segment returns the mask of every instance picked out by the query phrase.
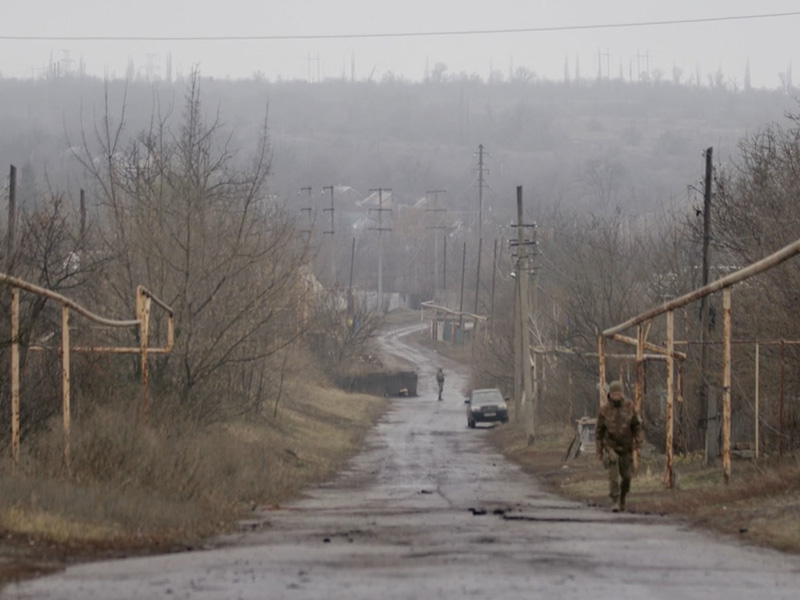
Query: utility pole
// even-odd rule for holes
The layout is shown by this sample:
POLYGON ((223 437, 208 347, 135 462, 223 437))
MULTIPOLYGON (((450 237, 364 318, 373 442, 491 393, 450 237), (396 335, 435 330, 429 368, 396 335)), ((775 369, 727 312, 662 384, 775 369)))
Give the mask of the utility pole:
POLYGON ((330 191, 330 208, 323 209, 323 212, 330 212, 330 230, 323 232, 323 235, 328 234, 331 236, 330 252, 331 262, 331 285, 332 289, 336 289, 336 251, 334 234, 335 236, 335 217, 334 194, 334 185, 324 186, 323 191, 330 191))
POLYGON ((474 310, 474 314, 478 314, 479 293, 480 285, 481 266, 482 244, 482 239, 479 239, 479 243, 477 261, 477 272, 475 294, 474 310))
POLYGON ((445 305, 447 301, 447 294, 447 282, 446 278, 447 260, 447 236, 445 236, 443 243, 443 274, 442 285, 445 295, 445 305))
POLYGON ((379 205, 379 209, 369 209, 378 212, 378 228, 371 228, 378 231, 378 300, 379 310, 382 315, 384 310, 383 295, 383 248, 382 235, 383 231, 391 231, 391 228, 383 228, 383 212, 391 212, 391 209, 384 209, 382 203, 383 191, 391 192, 391 189, 385 188, 375 188, 368 191, 378 193, 379 205))
POLYGON ((490 337, 493 337, 494 329, 493 325, 494 321, 495 293, 497 266, 498 241, 496 237, 494 241, 493 265, 492 276, 490 307, 489 326, 490 337))
POLYGON ((351 252, 350 271, 349 275, 348 296, 348 315, 350 316, 354 313, 353 286, 354 263, 355 251, 356 239, 354 236, 352 239, 351 252))
MULTIPOLYGON (((528 277, 530 266, 528 247, 535 245, 535 240, 526 240, 525 235, 525 228, 535 228, 535 225, 525 225, 523 218, 522 186, 517 186, 517 224, 512 226, 517 227, 517 239, 515 244, 511 242, 512 246, 517 246, 517 306, 519 317, 516 322, 519 333, 515 335, 515 339, 519 339, 519 344, 516 350, 517 358, 516 362, 520 363, 523 387, 522 399, 517 403, 525 413, 527 444, 532 445, 535 439, 535 420, 533 390, 531 371, 529 322, 530 316, 528 277)), ((521 414, 517 411, 517 418, 522 418, 521 414)))
POLYGON ((434 286, 434 300, 438 279, 439 268, 438 257, 438 231, 446 228, 447 227, 441 224, 441 217, 447 212, 447 208, 438 208, 438 194, 446 194, 446 190, 438 189, 433 190, 429 190, 425 192, 426 197, 432 194, 434 197, 434 208, 426 209, 425 213, 439 213, 440 217, 438 224, 434 226, 429 226, 425 228, 434 230, 434 274, 433 278, 434 286))
POLYGON ((7 239, 6 262, 5 269, 7 273, 12 274, 15 250, 16 220, 16 167, 10 164, 9 181, 9 193, 8 216, 7 239))
POLYGON ((464 295, 465 273, 466 246, 466 242, 463 243, 462 264, 461 289, 460 293, 459 314, 459 327, 462 332, 463 337, 463 301, 464 295))
MULTIPOLYGON (((699 395, 701 414, 705 414, 705 464, 710 464, 716 459, 716 403, 709 398, 707 375, 709 359, 708 333, 709 317, 709 300, 705 296, 700 299, 700 317, 701 373, 699 395)), ((704 203, 703 216, 702 275, 702 287, 709 283, 710 264, 711 212, 713 161, 713 148, 709 147, 705 153, 704 203)))
POLYGON ((305 233, 308 234, 308 243, 310 244, 312 235, 313 227, 313 220, 312 187, 310 186, 300 187, 300 192, 307 192, 308 196, 308 207, 301 207, 300 213, 307 213, 308 223, 308 230, 301 230, 301 233, 305 233))
POLYGON ((479 144, 478 149, 478 169, 477 167, 479 181, 478 182, 478 237, 482 238, 483 206, 484 172, 488 173, 488 170, 484 168, 484 148, 483 144, 479 144))

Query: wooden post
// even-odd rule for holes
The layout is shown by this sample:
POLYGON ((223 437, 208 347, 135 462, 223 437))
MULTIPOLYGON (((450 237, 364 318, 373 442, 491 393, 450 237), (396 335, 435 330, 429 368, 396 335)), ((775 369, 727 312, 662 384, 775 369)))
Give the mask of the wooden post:
MULTIPOLYGON (((643 391, 644 369, 644 326, 640 323, 637 328, 636 363, 636 376, 634 392, 634 404, 636 412, 640 415, 642 414, 642 401, 643 391)), ((636 448, 634 454, 634 472, 638 472, 638 466, 640 458, 640 449, 636 448)))
POLYGON ((604 338, 602 334, 598 334, 598 368, 599 372, 598 391, 599 396, 598 399, 598 408, 603 406, 606 401, 606 366, 604 350, 604 338))
POLYGON ((60 357, 62 376, 62 412, 64 443, 63 456, 64 466, 68 473, 70 469, 70 433, 71 423, 70 414, 71 410, 70 403, 70 344, 69 321, 69 310, 67 306, 62 305, 61 326, 61 340, 60 357))
POLYGON ((670 488, 674 487, 673 454, 674 414, 674 317, 673 310, 666 313, 666 334, 667 338, 666 373, 667 394, 666 401, 666 410, 665 423, 666 437, 665 441, 666 461, 665 484, 670 488))
POLYGON ((11 452, 15 470, 19 462, 19 433, 20 393, 20 364, 19 341, 19 315, 20 293, 20 289, 12 286, 11 307, 11 426, 11 452))
POLYGON ((140 286, 137 290, 136 311, 139 322, 140 352, 140 365, 142 381, 142 395, 141 414, 142 422, 146 422, 148 410, 148 365, 147 361, 149 326, 149 318, 151 303, 150 297, 145 294, 140 286))
POLYGON ((731 470, 731 292, 730 288, 724 288, 723 293, 723 395, 722 418, 722 454, 723 476, 725 484, 729 482, 731 470))
POLYGON ((754 455, 757 460, 760 454, 759 449, 760 444, 759 435, 759 414, 760 410, 759 383, 760 370, 759 359, 759 344, 755 343, 755 380, 754 401, 755 409, 754 432, 754 455))

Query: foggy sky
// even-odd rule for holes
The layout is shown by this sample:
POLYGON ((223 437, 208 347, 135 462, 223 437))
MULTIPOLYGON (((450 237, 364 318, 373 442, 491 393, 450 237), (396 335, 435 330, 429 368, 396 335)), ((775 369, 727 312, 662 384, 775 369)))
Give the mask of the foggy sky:
MULTIPOLYGON (((598 49, 610 56, 602 59, 604 77, 610 64, 610 77, 636 75, 637 68, 661 69, 665 79, 671 80, 674 65, 683 70, 685 80, 700 68, 704 84, 707 74, 722 69, 727 79, 741 85, 748 59, 753 86, 774 87, 792 62, 800 66, 800 46, 796 42, 800 16, 769 19, 617 29, 486 35, 329 40, 237 41, 150 41, 0 40, 0 72, 6 77, 38 77, 51 61, 60 62, 64 70, 75 72, 82 60, 88 74, 124 77, 130 59, 139 75, 166 76, 166 56, 171 55, 173 76, 186 73, 196 64, 204 76, 247 78, 260 71, 268 79, 349 78, 354 63, 356 79, 380 79, 388 73, 417 81, 438 62, 446 65, 449 73, 465 72, 487 78, 491 67, 505 74, 522 66, 546 79, 562 80, 566 58, 572 78, 578 61, 582 79, 595 79, 598 72, 598 49)), ((1 36, 205 36, 359 34, 523 28, 637 22, 800 11, 798 0, 673 0, 667 3, 642 0, 408 0, 399 3, 382 0, 224 0, 140 0, 131 3, 112 0, 34 0, 6 5, 0 28, 1 36)))

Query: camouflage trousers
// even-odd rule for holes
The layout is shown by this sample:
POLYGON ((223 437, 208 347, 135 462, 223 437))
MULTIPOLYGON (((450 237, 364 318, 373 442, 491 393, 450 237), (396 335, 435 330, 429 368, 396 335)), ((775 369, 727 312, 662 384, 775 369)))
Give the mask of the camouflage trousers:
POLYGON ((625 510, 626 501, 626 497, 630 489, 631 480, 633 475, 633 454, 629 453, 617 454, 609 451, 604 458, 603 463, 608 472, 610 496, 615 504, 618 504, 620 510, 625 510))

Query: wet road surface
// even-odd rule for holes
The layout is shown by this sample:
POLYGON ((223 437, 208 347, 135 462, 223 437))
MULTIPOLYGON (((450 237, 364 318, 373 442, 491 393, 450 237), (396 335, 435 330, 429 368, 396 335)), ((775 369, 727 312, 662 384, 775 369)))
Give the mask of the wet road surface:
POLYGON ((212 550, 73 566, 60 574, 6 588, 0 597, 50 599, 344 599, 515 598, 724 599, 800 598, 800 558, 750 547, 693 530, 676 520, 631 514, 620 515, 568 501, 543 492, 534 480, 494 451, 484 442, 485 429, 468 430, 462 394, 466 371, 428 351, 407 345, 402 336, 409 328, 383 338, 385 348, 418 365, 420 397, 393 399, 391 408, 368 438, 367 447, 335 481, 309 491, 303 499, 264 515, 260 530, 225 537, 212 550), (440 364, 448 375, 443 402, 436 402, 435 370, 440 364))

